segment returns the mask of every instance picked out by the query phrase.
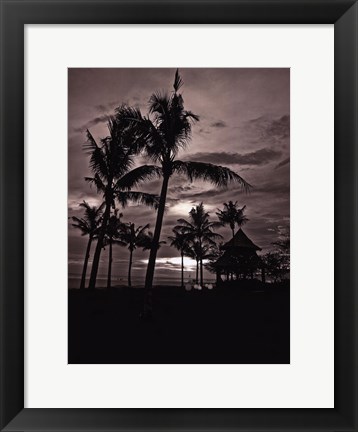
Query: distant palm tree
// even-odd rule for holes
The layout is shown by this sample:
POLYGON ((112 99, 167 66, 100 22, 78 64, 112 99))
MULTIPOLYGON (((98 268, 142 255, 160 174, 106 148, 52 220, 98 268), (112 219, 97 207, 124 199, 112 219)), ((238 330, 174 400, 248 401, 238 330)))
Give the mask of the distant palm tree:
POLYGON ((152 236, 150 232, 148 232, 149 224, 143 226, 139 226, 136 228, 134 223, 127 223, 121 225, 120 240, 123 245, 127 245, 130 252, 129 260, 128 275, 128 286, 131 287, 131 273, 133 258, 133 252, 137 247, 141 247, 145 250, 150 249, 151 246, 152 236))
POLYGON ((237 225, 239 228, 247 222, 248 218, 244 215, 244 211, 246 207, 245 205, 240 209, 238 206, 237 202, 230 201, 227 203, 223 203, 224 209, 222 210, 218 209, 218 211, 216 214, 223 225, 229 225, 232 231, 232 235, 234 239, 235 233, 235 226, 237 225))
POLYGON ((190 246, 188 249, 187 254, 188 256, 196 261, 196 272, 195 283, 198 284, 199 282, 199 267, 200 259, 202 255, 202 248, 199 243, 199 242, 194 240, 190 242, 190 246))
POLYGON ((192 241, 195 246, 196 250, 197 261, 200 265, 200 283, 203 287, 203 264, 204 256, 209 252, 210 246, 216 246, 216 240, 223 237, 219 234, 214 232, 215 229, 222 225, 218 222, 210 222, 209 217, 209 213, 205 211, 203 203, 200 203, 189 212, 189 221, 185 219, 178 219, 179 226, 178 224, 175 229, 179 230, 186 235, 188 239, 192 241))
POLYGON ((80 218, 73 216, 72 219, 75 223, 72 224, 75 228, 80 229, 83 235, 88 235, 89 237, 86 250, 83 268, 80 286, 80 289, 84 289, 87 269, 91 246, 93 240, 97 234, 99 225, 100 225, 102 216, 103 204, 98 207, 94 206, 91 207, 85 200, 79 206, 85 209, 83 218, 80 218))
POLYGON ((158 199, 155 195, 131 190, 142 182, 160 174, 158 167, 149 165, 140 166, 131 170, 134 163, 133 158, 137 151, 132 135, 117 121, 110 117, 108 122, 109 136, 101 140, 101 144, 99 146, 91 134, 87 129, 87 142, 86 149, 90 155, 90 167, 94 173, 94 177, 86 177, 85 180, 91 184, 95 185, 99 193, 103 194, 105 205, 102 222, 98 235, 98 240, 93 261, 89 286, 90 290, 95 288, 101 252, 109 218, 111 213, 111 208, 115 209, 115 199, 124 208, 127 204, 129 200, 141 204, 157 207, 158 199))
POLYGON ((190 242, 187 234, 186 234, 180 230, 175 228, 171 231, 173 231, 174 235, 168 237, 171 242, 170 246, 172 246, 176 248, 180 253, 181 257, 181 286, 183 289, 184 285, 184 256, 189 253, 188 252, 190 246, 190 242))
MULTIPOLYGON (((183 161, 176 159, 178 152, 187 147, 191 139, 192 122, 198 121, 199 117, 190 111, 185 111, 183 97, 178 92, 183 83, 177 69, 173 86, 174 90, 171 95, 157 93, 153 94, 149 101, 149 117, 142 116, 139 109, 124 106, 117 108, 117 118, 128 122, 137 140, 138 148, 141 148, 148 157, 160 165, 163 178, 153 239, 153 246, 150 252, 145 282, 146 292, 150 291, 152 288, 158 245, 160 239, 169 181, 174 173, 184 175, 191 181, 198 179, 208 181, 218 187, 225 186, 231 181, 241 184, 246 191, 250 186, 242 177, 228 168, 207 163, 183 161)), ((146 312, 152 311, 148 302, 145 306, 146 312)))
POLYGON ((119 244, 123 245, 123 242, 119 239, 120 231, 122 224, 120 220, 123 215, 122 213, 118 214, 118 210, 116 209, 113 215, 110 216, 106 229, 106 232, 104 240, 104 246, 109 246, 109 257, 108 266, 107 285, 107 289, 111 289, 111 281, 113 254, 112 247, 113 249, 113 243, 119 244))
MULTIPOLYGON (((200 262, 206 260, 213 260, 216 255, 216 246, 211 245, 207 244, 201 244, 197 241, 193 241, 195 242, 191 242, 191 245, 186 252, 186 255, 191 258, 196 260, 196 274, 195 283, 198 284, 199 280, 199 270, 200 262)), ((201 286, 203 286, 203 281, 201 281, 201 286)))

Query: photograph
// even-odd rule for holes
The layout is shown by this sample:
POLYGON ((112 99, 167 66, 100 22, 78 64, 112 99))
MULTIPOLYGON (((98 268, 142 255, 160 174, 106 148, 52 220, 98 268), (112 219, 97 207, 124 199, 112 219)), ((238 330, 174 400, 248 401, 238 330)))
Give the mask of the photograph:
POLYGON ((68 364, 290 364, 290 68, 186 68, 179 65, 175 68, 68 68, 68 364))

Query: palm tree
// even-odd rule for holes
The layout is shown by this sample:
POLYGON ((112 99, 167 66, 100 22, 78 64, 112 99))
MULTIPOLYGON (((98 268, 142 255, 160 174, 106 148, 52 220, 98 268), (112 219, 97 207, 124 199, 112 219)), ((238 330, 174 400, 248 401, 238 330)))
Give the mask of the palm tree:
POLYGON ((113 252, 112 250, 114 243, 123 245, 123 242, 119 239, 120 231, 122 224, 120 220, 123 215, 122 213, 118 214, 118 210, 116 208, 114 214, 110 216, 106 229, 106 232, 104 240, 104 247, 108 245, 109 247, 108 275, 107 278, 107 289, 111 289, 112 260, 113 252))
POLYGON ((132 188, 136 186, 141 182, 156 176, 160 173, 157 166, 145 165, 132 169, 134 163, 133 158, 137 151, 133 138, 129 132, 117 121, 111 117, 108 122, 109 136, 101 140, 101 144, 99 146, 91 134, 87 129, 87 143, 86 148, 90 155, 90 167, 94 175, 93 177, 86 177, 85 180, 91 184, 95 185, 99 193, 103 194, 105 206, 102 222, 98 235, 98 240, 93 261, 89 286, 90 290, 95 288, 101 252, 109 218, 111 214, 111 209, 115 207, 115 199, 124 208, 127 204, 129 200, 141 204, 157 207, 158 197, 147 193, 132 191, 132 188))
POLYGON ((209 213, 205 211, 203 203, 201 203, 189 211, 189 222, 185 219, 178 219, 179 225, 174 228, 179 230, 186 235, 188 239, 194 243, 195 253, 197 261, 200 265, 200 283, 203 287, 203 261, 208 253, 211 246, 216 246, 216 240, 223 237, 213 231, 217 228, 222 225, 217 222, 210 222, 209 217, 209 213))
POLYGON ((98 207, 94 206, 91 207, 85 200, 79 206, 84 208, 84 217, 80 218, 73 216, 72 219, 75 223, 72 224, 75 228, 80 229, 83 235, 88 235, 89 237, 86 250, 83 268, 80 286, 80 289, 84 289, 87 269, 91 246, 92 242, 96 235, 101 221, 103 206, 103 204, 98 207))
POLYGON ((149 224, 143 226, 139 226, 136 228, 134 223, 127 223, 121 225, 120 239, 123 244, 128 246, 128 250, 130 251, 128 273, 128 286, 131 287, 131 273, 133 258, 133 252, 137 247, 141 247, 145 250, 149 249, 151 246, 152 237, 150 232, 148 232, 149 224))
MULTIPOLYGON (((200 244, 197 240, 192 242, 191 243, 191 247, 189 247, 186 253, 189 257, 196 260, 196 276, 195 283, 198 284, 199 280, 199 270, 200 262, 207 260, 212 260, 216 255, 216 246, 207 244, 200 244)), ((203 282, 201 279, 201 286, 203 286, 203 282)), ((201 278, 202 280, 202 275, 201 278)))
MULTIPOLYGON (((149 99, 149 115, 146 117, 142 115, 140 109, 123 106, 116 109, 117 118, 126 121, 135 136, 138 147, 152 160, 160 165, 162 176, 162 184, 153 239, 153 246, 150 252, 145 283, 146 292, 150 291, 152 287, 157 253, 157 246, 160 239, 169 181, 174 173, 184 175, 191 181, 198 179, 208 181, 219 187, 227 186, 230 181, 239 183, 246 191, 250 186, 242 177, 228 168, 207 163, 183 161, 176 159, 179 151, 187 147, 191 139, 192 123, 199 121, 199 117, 195 114, 184 109, 184 103, 182 95, 178 92, 183 83, 177 69, 173 86, 174 91, 170 95, 155 93, 149 99)), ((145 304, 146 312, 150 312, 150 304, 145 304)))
POLYGON ((188 250, 190 246, 190 242, 187 234, 186 234, 179 229, 175 229, 171 230, 173 231, 174 235, 168 237, 171 242, 170 246, 172 246, 176 248, 180 253, 181 257, 181 286, 183 289, 184 285, 184 257, 187 253, 188 255, 188 250))
POLYGON ((201 247, 198 241, 191 241, 187 253, 190 258, 195 259, 196 263, 196 272, 195 283, 198 284, 199 280, 199 268, 200 258, 202 254, 201 251, 201 247))
POLYGON ((248 218, 244 215, 244 211, 247 206, 243 206, 240 210, 238 207, 237 200, 235 203, 230 201, 227 203, 223 203, 224 209, 222 210, 218 209, 217 215, 222 225, 229 225, 232 231, 232 235, 234 239, 235 233, 235 226, 237 225, 239 228, 247 222, 248 218))

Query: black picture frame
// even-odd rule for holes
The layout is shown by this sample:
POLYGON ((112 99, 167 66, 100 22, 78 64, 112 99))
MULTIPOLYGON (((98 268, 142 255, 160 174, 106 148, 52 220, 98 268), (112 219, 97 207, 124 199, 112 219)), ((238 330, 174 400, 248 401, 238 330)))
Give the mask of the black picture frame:
POLYGON ((252 0, 248 1, 232 0, 156 1, 152 0, 126 1, 65 1, 1 0, 1 235, 1 258, 0 262, 1 290, 1 383, 1 420, 0 427, 2 431, 81 431, 219 431, 276 430, 301 431, 357 431, 357 368, 357 262, 357 130, 358 6, 356 1, 347 0, 252 0), (331 409, 24 409, 24 216, 24 56, 24 24, 103 24, 137 23, 194 24, 334 24, 335 36, 334 48, 335 100, 335 235, 335 408, 331 409))

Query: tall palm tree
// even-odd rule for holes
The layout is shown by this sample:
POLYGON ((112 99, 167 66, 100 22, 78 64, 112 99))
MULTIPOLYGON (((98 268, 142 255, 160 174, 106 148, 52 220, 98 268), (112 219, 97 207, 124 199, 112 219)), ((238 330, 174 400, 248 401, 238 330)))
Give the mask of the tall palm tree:
POLYGON ((151 247, 152 236, 150 232, 148 232, 149 224, 143 226, 139 226, 136 228, 134 223, 125 223, 127 224, 122 224, 121 228, 120 239, 123 245, 127 245, 130 253, 129 259, 128 276, 128 286, 131 287, 131 272, 133 260, 133 252, 137 247, 141 247, 145 250, 151 247))
MULTIPOLYGON (((150 291, 152 287, 157 253, 157 246, 160 239, 169 181, 174 173, 184 175, 191 181, 198 179, 208 181, 219 187, 227 186, 230 181, 239 183, 246 191, 250 186, 242 177, 228 168, 207 163, 183 161, 177 159, 178 152, 187 147, 191 139, 192 123, 197 122, 200 118, 195 114, 184 109, 184 101, 182 95, 178 92, 184 82, 176 70, 173 87, 174 91, 170 95, 155 93, 149 98, 149 115, 144 117, 139 109, 125 106, 116 109, 117 118, 127 122, 132 130, 139 148, 152 160, 160 165, 162 176, 162 183, 153 240, 153 246, 150 252, 145 282, 146 292, 150 291)), ((150 305, 146 304, 146 310, 150 313, 150 305)))
POLYGON ((174 229, 172 230, 174 234, 175 235, 167 237, 171 240, 170 246, 172 246, 176 248, 180 253, 181 257, 181 286, 183 289, 184 285, 184 257, 187 253, 188 255, 188 250, 190 246, 190 241, 187 234, 183 232, 179 229, 174 229))
POLYGON ((230 201, 227 203, 223 203, 224 209, 222 210, 218 209, 217 215, 222 225, 229 225, 232 231, 232 235, 234 239, 235 233, 235 226, 237 225, 239 228, 247 222, 248 218, 244 215, 244 211, 246 207, 245 205, 240 209, 238 206, 237 202, 230 201))
POLYGON ((84 217, 80 218, 73 216, 72 219, 75 223, 71 225, 76 228, 81 230, 83 236, 88 235, 89 237, 86 250, 83 268, 80 286, 80 290, 85 288, 85 282, 88 263, 92 242, 96 235, 101 221, 103 207, 104 203, 98 207, 94 206, 90 206, 85 200, 79 206, 84 208, 84 217))
POLYGON ((122 213, 118 214, 118 209, 115 209, 114 213, 110 217, 106 228, 106 232, 104 240, 104 246, 109 246, 109 258, 108 262, 107 285, 107 289, 111 289, 111 282, 113 254, 113 243, 119 244, 123 245, 123 242, 119 239, 120 231, 122 224, 120 220, 123 215, 122 213))
POLYGON ((222 225, 218 222, 210 222, 209 213, 205 211, 203 203, 201 203, 189 211, 189 220, 183 219, 178 219, 178 224, 175 228, 185 234, 189 240, 196 244, 196 256, 200 266, 200 284, 203 285, 203 263, 204 257, 209 251, 210 246, 216 246, 216 240, 223 237, 219 234, 214 232, 215 229, 222 225))
POLYGON ((129 201, 156 207, 158 203, 158 197, 147 193, 132 191, 132 188, 142 182, 160 174, 158 167, 150 165, 145 165, 132 169, 134 162, 133 157, 138 152, 132 136, 124 126, 113 118, 109 118, 108 124, 109 136, 101 140, 99 145, 87 129, 87 142, 86 149, 90 155, 90 167, 93 173, 93 177, 85 177, 86 181, 96 186, 98 193, 102 194, 104 199, 105 207, 102 220, 102 224, 99 230, 98 239, 93 261, 89 286, 90 290, 95 288, 101 252, 109 218, 111 214, 111 209, 115 209, 115 200, 117 200, 122 207, 125 207, 129 201))

